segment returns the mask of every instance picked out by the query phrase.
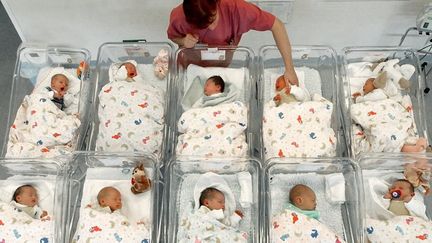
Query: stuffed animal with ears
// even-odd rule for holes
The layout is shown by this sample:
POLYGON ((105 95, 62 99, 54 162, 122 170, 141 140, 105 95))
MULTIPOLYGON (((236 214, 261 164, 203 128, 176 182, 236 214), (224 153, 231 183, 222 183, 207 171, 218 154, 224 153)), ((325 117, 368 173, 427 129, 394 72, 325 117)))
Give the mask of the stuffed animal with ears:
POLYGON ((162 80, 163 79, 165 78, 168 72, 168 68, 169 58, 168 51, 164 49, 161 49, 158 54, 154 59, 153 61, 154 67, 154 72, 155 76, 162 80))
POLYGON ((135 167, 132 173, 131 184, 132 184, 131 189, 132 193, 137 194, 144 192, 150 189, 151 185, 151 181, 147 176, 143 164, 140 164, 135 167))
POLYGON ((377 75, 382 72, 386 72, 388 77, 388 81, 391 81, 398 89, 403 90, 408 89, 410 86, 410 82, 409 80, 414 73, 415 71, 415 67, 409 64, 405 64, 401 66, 399 64, 398 66, 399 60, 400 59, 392 59, 385 62, 382 62, 377 65, 372 67, 373 69, 373 73, 377 75))

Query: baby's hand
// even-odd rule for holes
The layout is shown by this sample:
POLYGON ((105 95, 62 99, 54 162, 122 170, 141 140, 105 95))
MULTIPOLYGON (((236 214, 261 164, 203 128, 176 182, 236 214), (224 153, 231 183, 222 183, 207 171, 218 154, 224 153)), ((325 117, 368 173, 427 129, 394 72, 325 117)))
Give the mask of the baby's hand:
POLYGON ((273 100, 276 101, 280 101, 281 99, 281 97, 278 93, 274 98, 273 100))
POLYGON ((244 217, 243 213, 239 210, 234 210, 236 211, 234 212, 242 218, 244 217))
POLYGON ((47 211, 44 210, 41 215, 40 218, 44 218, 44 217, 48 216, 48 215, 47 211))
POLYGON ((392 197, 390 191, 388 191, 384 196, 383 198, 386 199, 392 199, 392 197))
POLYGON ((357 98, 357 97, 361 96, 361 93, 359 92, 355 92, 352 96, 354 97, 352 98, 357 98))

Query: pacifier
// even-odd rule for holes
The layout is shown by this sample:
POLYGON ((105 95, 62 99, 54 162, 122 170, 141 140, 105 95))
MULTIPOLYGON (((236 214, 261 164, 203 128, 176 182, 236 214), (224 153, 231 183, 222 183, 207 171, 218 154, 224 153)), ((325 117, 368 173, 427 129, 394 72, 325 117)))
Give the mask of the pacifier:
POLYGON ((401 194, 402 194, 400 190, 395 190, 391 192, 391 195, 393 199, 397 199, 400 198, 401 194))

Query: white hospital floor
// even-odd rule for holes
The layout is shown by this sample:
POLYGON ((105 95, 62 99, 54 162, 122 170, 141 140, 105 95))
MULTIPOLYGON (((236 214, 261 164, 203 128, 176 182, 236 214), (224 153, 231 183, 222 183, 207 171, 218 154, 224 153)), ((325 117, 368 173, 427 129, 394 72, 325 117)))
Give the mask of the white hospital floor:
POLYGON ((3 143, 4 139, 3 135, 7 126, 7 122, 8 110, 11 86, 11 81, 12 81, 16 58, 16 53, 17 49, 21 42, 20 38, 14 28, 1 2, 0 3, 0 147, 3 143))

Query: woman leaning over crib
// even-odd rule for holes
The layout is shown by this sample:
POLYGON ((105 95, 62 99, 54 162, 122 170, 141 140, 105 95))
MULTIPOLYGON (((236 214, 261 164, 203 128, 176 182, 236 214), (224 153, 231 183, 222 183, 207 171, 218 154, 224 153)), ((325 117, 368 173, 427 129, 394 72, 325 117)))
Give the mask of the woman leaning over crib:
POLYGON ((283 23, 273 15, 267 12, 262 10, 255 5, 244 0, 184 0, 182 4, 173 9, 171 13, 169 26, 167 32, 169 40, 170 39, 181 47, 192 48, 198 43, 213 45, 233 45, 237 46, 240 41, 242 34, 252 30, 262 31, 271 30, 275 41, 284 61, 285 67, 284 77, 286 82, 293 84, 298 85, 298 80, 292 63, 291 48, 288 36, 283 23))

